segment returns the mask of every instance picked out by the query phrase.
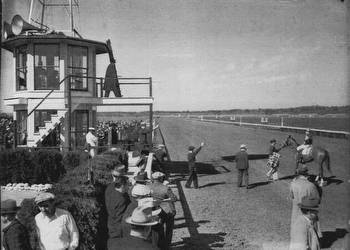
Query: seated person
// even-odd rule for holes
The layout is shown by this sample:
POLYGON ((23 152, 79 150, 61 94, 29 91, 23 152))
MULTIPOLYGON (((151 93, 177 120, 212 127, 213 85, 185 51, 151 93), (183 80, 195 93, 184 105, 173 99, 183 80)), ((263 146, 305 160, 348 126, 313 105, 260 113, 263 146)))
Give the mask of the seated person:
POLYGON ((312 153, 312 139, 309 138, 305 140, 304 144, 301 145, 297 147, 297 151, 298 153, 297 158, 298 162, 302 163, 303 164, 309 162, 310 162, 313 160, 312 153))

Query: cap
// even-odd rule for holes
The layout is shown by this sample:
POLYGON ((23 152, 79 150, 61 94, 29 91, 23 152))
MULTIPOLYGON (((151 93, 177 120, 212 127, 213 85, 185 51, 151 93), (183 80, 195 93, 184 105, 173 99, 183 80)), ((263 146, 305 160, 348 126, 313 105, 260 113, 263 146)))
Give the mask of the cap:
POLYGON ((35 198, 35 203, 38 204, 45 201, 50 200, 51 200, 55 199, 55 195, 51 193, 47 192, 42 193, 38 194, 35 198))

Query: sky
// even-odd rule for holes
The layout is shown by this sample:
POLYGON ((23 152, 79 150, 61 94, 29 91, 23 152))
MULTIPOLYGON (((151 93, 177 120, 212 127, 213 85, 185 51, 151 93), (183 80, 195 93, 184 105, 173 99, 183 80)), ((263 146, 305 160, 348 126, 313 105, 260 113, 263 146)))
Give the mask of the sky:
MULTIPOLYGON (((154 110, 203 110, 222 109, 283 108, 310 105, 336 106, 349 104, 349 91, 346 31, 346 4, 338 0, 139 0, 85 0, 79 2, 79 9, 75 9, 75 25, 78 31, 84 38, 101 41, 111 40, 114 53, 117 60, 118 73, 123 77, 153 77, 154 110)), ((11 94, 8 86, 13 83, 11 54, 2 49, 1 84, 0 95, 2 100, 11 94)), ((3 20, 10 22, 14 14, 20 14, 26 18, 29 11, 29 0, 3 0, 3 20)), ((69 28, 69 20, 64 8, 60 15, 58 10, 48 9, 46 19, 47 24, 54 23, 56 29, 69 28)), ((109 62, 107 56, 97 56, 97 75, 102 77, 109 62)), ((2 102, 0 109, 6 110, 2 102)), ((35 15, 40 14, 37 8, 35 15)))

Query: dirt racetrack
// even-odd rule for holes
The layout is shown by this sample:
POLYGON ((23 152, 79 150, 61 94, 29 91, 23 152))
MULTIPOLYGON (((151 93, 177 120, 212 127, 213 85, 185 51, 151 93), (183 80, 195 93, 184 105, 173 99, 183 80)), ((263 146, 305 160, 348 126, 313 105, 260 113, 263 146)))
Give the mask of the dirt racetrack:
MULTIPOLYGON (((176 203, 177 209, 172 249, 264 249, 268 250, 279 249, 288 249, 291 209, 291 201, 289 197, 289 184, 293 177, 294 169, 294 150, 286 148, 281 151, 280 181, 272 183, 266 182, 266 159, 250 161, 249 177, 252 189, 237 188, 235 164, 224 161, 220 157, 236 154, 241 143, 248 145, 248 152, 255 154, 266 153, 271 138, 276 138, 279 144, 289 135, 279 131, 241 127, 223 124, 218 124, 180 118, 174 118, 162 117, 160 121, 160 126, 172 160, 167 167, 175 184, 172 189, 179 195, 181 201, 176 203), (199 172, 199 189, 184 189, 185 180, 187 147, 191 145, 198 146, 203 140, 206 144, 197 157, 199 172)), ((314 145, 322 146, 330 152, 332 169, 335 177, 329 179, 328 185, 323 188, 323 195, 319 215, 323 234, 322 249, 345 249, 345 240, 348 236, 347 220, 349 204, 349 195, 347 191, 349 176, 349 141, 344 139, 337 139, 315 136, 314 145)), ((317 174, 316 168, 312 163, 309 167, 310 174, 317 174)), ((291 133, 297 140, 302 141, 304 135, 291 133)), ((328 172, 324 173, 329 176, 328 172)))

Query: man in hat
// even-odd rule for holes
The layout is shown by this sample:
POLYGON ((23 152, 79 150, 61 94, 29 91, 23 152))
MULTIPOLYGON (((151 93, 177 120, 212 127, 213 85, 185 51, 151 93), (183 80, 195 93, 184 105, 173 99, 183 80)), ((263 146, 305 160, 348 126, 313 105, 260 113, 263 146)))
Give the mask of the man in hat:
POLYGON ((107 221, 109 240, 111 240, 114 238, 119 238, 123 237, 122 219, 125 212, 131 201, 129 196, 127 192, 128 190, 128 178, 122 175, 118 175, 114 177, 114 182, 108 185, 105 191, 105 203, 108 217, 107 221))
POLYGON ((270 168, 266 175, 270 181, 271 177, 272 177, 274 181, 278 180, 278 171, 280 160, 279 162, 280 154, 277 153, 283 148, 283 146, 279 147, 276 147, 276 139, 271 139, 270 142, 269 151, 268 149, 269 159, 267 163, 267 166, 270 168))
POLYGON ((320 246, 319 239, 322 236, 318 234, 317 223, 317 218, 319 199, 305 196, 298 205, 301 211, 301 212, 293 222, 292 220, 293 226, 291 229, 291 233, 290 250, 321 250, 320 246))
POLYGON ((249 166, 249 162, 247 150, 247 146, 245 144, 241 144, 243 145, 240 145, 240 150, 236 155, 235 157, 236 167, 238 171, 238 178, 237 185, 238 187, 242 187, 242 183, 243 177, 245 180, 246 187, 248 190, 249 186, 249 177, 248 172, 249 166))
MULTIPOLYGON (((294 223, 299 215, 301 215, 301 211, 298 205, 298 203, 299 205, 304 197, 309 197, 315 199, 317 199, 320 203, 320 194, 318 189, 315 184, 309 181, 307 177, 308 177, 308 170, 306 166, 305 165, 301 165, 298 169, 297 171, 297 175, 292 181, 290 185, 290 196, 292 200, 292 204, 291 227, 292 227, 294 223)), ((292 229, 290 230, 293 231, 292 229)))
POLYGON ((38 207, 40 211, 35 217, 35 222, 39 239, 39 244, 42 249, 58 250, 65 249, 73 250, 77 248, 79 243, 79 233, 74 219, 70 212, 66 210, 56 207, 55 200, 55 195, 49 192, 45 192, 37 195, 35 199, 35 202, 38 207))
POLYGON ((95 134, 95 128, 93 127, 89 127, 89 131, 86 135, 86 144, 88 148, 90 158, 94 158, 97 153, 98 139, 95 134))
POLYGON ((151 239, 152 237, 152 227, 156 226, 159 222, 159 218, 156 216, 160 213, 161 209, 153 210, 152 206, 146 205, 140 205, 133 209, 131 215, 126 218, 124 221, 130 225, 130 233, 126 236, 122 238, 118 239, 114 239, 108 242, 108 250, 116 250, 120 249, 127 250, 135 250, 137 249, 148 250, 163 249, 152 243, 151 239))
POLYGON ((197 149, 193 146, 189 146, 188 151, 187 157, 188 161, 189 173, 190 174, 188 179, 185 185, 186 188, 190 188, 191 186, 192 181, 193 181, 194 187, 196 190, 198 187, 198 181, 196 165, 196 156, 200 151, 204 145, 204 143, 203 141, 197 149))
POLYGON ((32 250, 30 243, 28 231, 24 225, 22 225, 16 217, 17 212, 19 208, 16 204, 16 200, 8 199, 1 202, 1 215, 2 233, 3 231, 2 240, 2 244, 5 250, 32 250))
POLYGON ((174 224, 174 220, 176 213, 174 202, 177 201, 177 197, 175 195, 169 187, 163 184, 164 179, 166 174, 160 172, 156 172, 152 174, 153 183, 150 185, 151 193, 153 198, 160 202, 160 207, 162 210, 159 216, 161 217, 162 223, 165 227, 165 249, 169 249, 172 239, 173 230, 174 224))

